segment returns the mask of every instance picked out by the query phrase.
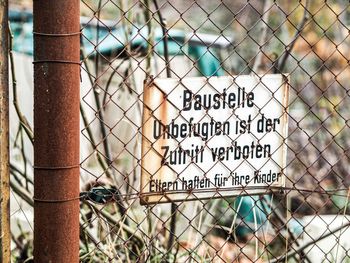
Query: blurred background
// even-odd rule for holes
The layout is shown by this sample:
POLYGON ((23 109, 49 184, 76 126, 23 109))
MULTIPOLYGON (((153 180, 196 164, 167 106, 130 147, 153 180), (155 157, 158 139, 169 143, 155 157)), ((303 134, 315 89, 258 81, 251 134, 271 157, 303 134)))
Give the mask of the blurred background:
MULTIPOLYGON (((235 1, 141 0, 81 0, 81 190, 84 197, 81 202, 81 262, 283 262, 349 262, 349 223, 348 210, 350 175, 349 163, 350 75, 349 65, 350 49, 349 29, 350 23, 350 5, 348 0, 239 0, 235 1), (283 142, 287 147, 287 165, 283 167, 287 180, 284 192, 257 196, 237 197, 154 205, 146 207, 140 205, 138 200, 141 165, 141 133, 143 82, 146 76, 182 78, 192 76, 233 76, 245 74, 264 75, 271 73, 287 73, 290 79, 289 118, 288 138, 283 142)), ((32 1, 11 0, 9 20, 12 35, 11 62, 11 109, 10 113, 11 173, 11 222, 13 262, 30 262, 32 256, 33 222, 33 153, 31 133, 33 121, 33 28, 32 1)))

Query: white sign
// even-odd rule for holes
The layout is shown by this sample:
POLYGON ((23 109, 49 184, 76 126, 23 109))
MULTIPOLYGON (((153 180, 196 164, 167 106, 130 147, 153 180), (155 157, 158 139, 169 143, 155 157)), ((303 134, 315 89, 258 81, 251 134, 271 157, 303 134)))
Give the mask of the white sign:
POLYGON ((288 78, 283 75, 250 76, 224 77, 170 79, 154 79, 144 86, 144 100, 142 154, 141 203, 145 204, 230 196, 243 194, 264 193, 275 189, 279 189, 285 185, 286 149, 285 141, 287 132, 288 78))

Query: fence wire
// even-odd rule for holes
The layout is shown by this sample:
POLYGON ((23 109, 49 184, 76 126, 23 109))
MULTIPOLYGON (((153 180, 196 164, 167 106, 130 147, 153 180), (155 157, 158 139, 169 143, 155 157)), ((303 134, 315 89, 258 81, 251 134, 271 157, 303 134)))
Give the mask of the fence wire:
MULTIPOLYGON (((346 262, 350 262, 349 225, 349 171, 350 69, 349 65, 350 49, 350 3, 345 0, 279 0, 196 1, 174 0, 81 0, 81 155, 80 262, 346 262), (243 75, 256 76, 260 81, 270 74, 288 74, 289 100, 285 108, 288 115, 288 132, 281 145, 287 152, 287 162, 281 168, 286 179, 286 187, 280 191, 267 191, 252 196, 243 188, 240 196, 230 197, 219 190, 202 199, 193 191, 184 200, 165 204, 161 201, 148 205, 141 205, 141 175, 146 166, 150 167, 142 152, 143 129, 144 80, 169 77, 182 81, 188 77, 204 76, 207 84, 217 76, 236 77, 243 75)), ((10 218, 18 223, 12 228, 13 256, 20 263, 32 254, 32 216, 24 206, 32 206, 32 163, 29 152, 23 148, 33 140, 30 125, 16 107, 16 114, 20 118, 11 137, 12 153, 17 161, 11 163, 13 200, 19 205, 10 218), (26 221, 26 230, 20 227, 26 221)), ((16 75, 12 75, 15 106, 19 105, 16 99, 16 75)), ((270 91, 271 100, 276 100, 275 93, 270 91)), ((212 117, 209 112, 204 118, 212 117)), ((219 160, 213 165, 221 165, 219 160)))
POLYGON ((350 48, 348 39, 350 11, 348 1, 174 1, 118 1, 114 0, 94 1, 82 0, 81 5, 84 18, 82 25, 82 146, 81 179, 84 199, 81 205, 81 261, 86 262, 337 262, 349 262, 349 245, 345 238, 349 233, 348 201, 349 195, 349 141, 346 136, 349 130, 349 60, 350 48), (208 81, 215 76, 236 76, 249 74, 261 78, 272 73, 289 73, 288 134, 283 143, 287 150, 287 164, 282 168, 286 177, 285 191, 250 196, 226 197, 219 190, 206 200, 199 200, 194 193, 190 199, 169 204, 140 205, 140 178, 143 167, 141 148, 142 133, 143 81, 151 76, 155 78, 171 77, 180 80, 186 77, 206 76, 208 81))

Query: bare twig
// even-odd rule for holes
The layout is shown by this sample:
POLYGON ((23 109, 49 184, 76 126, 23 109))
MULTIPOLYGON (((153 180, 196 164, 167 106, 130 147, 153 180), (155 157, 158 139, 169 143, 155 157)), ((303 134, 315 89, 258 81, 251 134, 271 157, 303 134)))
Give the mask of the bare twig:
POLYGON ((32 185, 33 185, 33 180, 32 180, 28 177, 27 177, 26 173, 20 170, 14 163, 11 163, 9 164, 11 172, 16 173, 20 175, 26 179, 26 181, 32 185))
POLYGON ((33 207, 34 207, 34 202, 31 196, 26 190, 26 189, 20 186, 12 180, 10 180, 10 185, 12 190, 28 204, 33 207))
MULTIPOLYGON (((93 149, 96 150, 97 144, 96 142, 88 121, 85 111, 82 104, 80 102, 80 111, 81 115, 84 125, 85 130, 87 131, 90 143, 93 149)), ((105 158, 102 158, 101 154, 97 151, 97 159, 99 164, 108 178, 112 178, 113 177, 108 166, 109 165, 105 163, 105 158)), ((120 192, 117 186, 116 188, 118 193, 116 196, 117 200, 117 204, 119 211, 122 216, 126 216, 126 208, 124 207, 120 192)), ((91 76, 91 72, 88 65, 87 60, 83 60, 84 65, 86 70, 88 73, 90 81, 91 84, 94 85, 94 82, 91 76)), ((80 51, 82 57, 85 58, 85 56, 83 48, 82 47, 80 51)), ((124 224, 128 225, 128 220, 126 219, 124 224)), ((103 109, 98 109, 99 113, 103 109)))
POLYGON ((286 259, 284 258, 292 257, 297 254, 304 250, 310 246, 315 244, 320 241, 332 235, 333 235, 344 228, 349 227, 350 225, 350 221, 338 227, 333 230, 330 230, 329 233, 326 234, 312 240, 306 243, 302 246, 299 248, 295 250, 285 254, 280 257, 275 259, 271 261, 271 263, 275 263, 284 261, 286 259))
POLYGON ((160 24, 161 24, 162 34, 163 45, 164 51, 164 57, 166 65, 166 72, 167 78, 170 78, 171 76, 171 70, 169 57, 168 44, 168 39, 167 28, 167 23, 165 19, 163 17, 160 10, 157 0, 153 0, 154 6, 155 4, 156 11, 158 15, 160 24))
POLYGON ((139 236, 137 232, 134 232, 136 231, 125 224, 122 219, 117 221, 117 220, 114 219, 114 217, 104 210, 102 209, 98 209, 95 205, 91 204, 90 205, 94 210, 94 212, 101 215, 102 216, 112 224, 123 228, 124 231, 130 235, 130 237, 136 239, 136 241, 140 243, 140 244, 144 244, 143 243, 142 237, 139 236))
MULTIPOLYGON (((82 104, 80 102, 80 111, 82 119, 83 119, 84 127, 88 133, 91 145, 95 150, 97 146, 97 144, 95 140, 91 129, 84 109, 82 104)), ((100 153, 98 151, 97 154, 98 162, 105 172, 108 178, 112 178, 112 176, 108 168, 108 164, 106 164, 104 158, 102 158, 100 153)), ((90 69, 86 59, 83 59, 83 63, 88 74, 90 82, 91 85, 94 86, 94 81, 92 78, 90 69)), ((81 57, 85 58, 85 54, 83 48, 83 46, 80 51, 81 57)), ((101 111, 101 109, 97 108, 97 111, 101 111)))
POLYGON ((108 91, 111 84, 114 76, 118 71, 119 69, 124 63, 127 59, 125 58, 123 58, 119 65, 115 68, 113 68, 113 71, 109 77, 109 78, 106 83, 105 90, 102 102, 103 109, 104 108, 107 102, 108 91))
MULTIPOLYGON (((91 144, 94 149, 96 148, 96 143, 90 127, 86 117, 85 112, 82 106, 82 104, 80 104, 80 110, 84 125, 85 129, 87 130, 90 141, 91 144)), ((120 212, 122 216, 126 217, 126 209, 123 204, 123 201, 121 197, 121 194, 118 188, 116 186, 116 190, 118 194, 116 196, 117 200, 117 204, 119 211, 120 212)), ((100 154, 100 153, 97 152, 97 158, 100 165, 106 174, 107 177, 110 178, 112 177, 108 168, 100 154)), ((125 224, 128 225, 128 221, 129 220, 125 219, 125 224)))
POLYGON ((147 44, 146 59, 146 72, 147 78, 151 73, 151 57, 153 53, 153 37, 151 16, 150 13, 151 13, 148 0, 144 0, 144 11, 145 23, 147 24, 148 34, 147 44))
MULTIPOLYGON (((346 217, 346 212, 348 207, 349 201, 350 192, 350 188, 349 187, 347 194, 347 196, 344 207, 343 216, 341 225, 343 225, 344 221, 344 220, 346 217)), ((342 232, 341 230, 337 238, 338 242, 336 250, 336 253, 335 262, 338 262, 338 255, 340 243, 340 238, 343 233, 342 232)))
POLYGON ((20 133, 21 135, 21 154, 23 162, 23 167, 24 171, 23 173, 25 177, 26 185, 26 190, 29 191, 29 187, 28 182, 29 184, 29 179, 27 175, 27 159, 25 154, 24 143, 24 139, 23 130, 22 128, 20 133))
MULTIPOLYGON (((289 227, 287 227, 287 222, 278 210, 279 209, 275 208, 270 207, 275 215, 277 220, 283 225, 281 226, 285 226, 294 243, 299 247, 300 247, 300 243, 299 242, 292 231, 291 231, 289 227)), ((307 255, 302 249, 300 252, 300 257, 305 259, 307 262, 312 263, 312 262, 307 255)), ((267 198, 263 195, 261 196, 264 202, 262 202, 263 206, 265 206, 265 202, 268 206, 268 202, 267 198)))
MULTIPOLYGON (((18 176, 19 173, 18 173, 10 168, 10 172, 14 180, 22 187, 23 185, 21 180, 18 176)), ((23 176, 22 174, 19 175, 23 176)))
POLYGON ((278 72, 283 72, 285 66, 288 58, 290 55, 291 51, 292 51, 297 40, 301 34, 304 28, 306 23, 309 19, 309 12, 310 0, 306 0, 305 6, 304 7, 304 11, 302 19, 296 30, 295 34, 292 40, 289 45, 285 48, 285 53, 281 56, 279 60, 277 60, 274 67, 275 68, 274 70, 278 72))
POLYGON ((12 83, 13 95, 13 104, 15 108, 18 117, 21 125, 32 143, 34 142, 34 137, 33 130, 30 125, 28 121, 21 111, 20 107, 19 106, 17 94, 17 80, 15 70, 15 66, 13 54, 13 35, 10 26, 10 22, 8 25, 10 38, 9 39, 9 45, 10 49, 9 52, 9 56, 11 68, 12 83))
POLYGON ((265 0, 262 17, 260 19, 262 25, 260 30, 261 32, 261 36, 259 42, 259 51, 255 59, 254 64, 252 68, 252 72, 254 73, 258 73, 258 69, 261 63, 263 52, 262 48, 263 49, 266 39, 268 27, 268 21, 270 12, 272 8, 272 0, 265 0))
MULTIPOLYGON (((166 74, 169 79, 171 76, 171 71, 169 58, 168 43, 168 37, 166 25, 166 21, 163 17, 160 10, 157 0, 153 0, 154 5, 160 21, 162 30, 162 36, 164 52, 164 57, 166 65, 166 74)), ((171 206, 171 215, 170 226, 169 237, 167 246, 167 250, 170 252, 173 246, 175 233, 176 229, 176 222, 177 210, 178 206, 174 203, 172 203, 171 206)))
MULTIPOLYGON (((100 129, 102 137, 105 154, 107 160, 107 164, 110 165, 113 161, 111 156, 108 142, 108 138, 105 125, 103 111, 102 113, 103 106, 103 104, 101 108, 100 98, 100 94, 99 89, 100 89, 98 81, 99 81, 99 55, 97 50, 96 48, 95 65, 95 80, 92 87, 96 105, 97 108, 97 112, 100 125, 100 129)), ((96 45, 97 47, 99 41, 100 27, 100 16, 102 4, 102 0, 99 0, 97 15, 96 41, 96 45)))
MULTIPOLYGON (((93 134, 86 116, 85 111, 82 104, 80 102, 80 111, 81 115, 84 125, 84 129, 87 131, 90 143, 93 149, 96 150, 96 145, 97 145, 95 140, 93 134)), ((99 164, 105 173, 107 177, 108 178, 112 178, 112 175, 111 175, 107 165, 105 162, 105 161, 101 156, 101 155, 97 150, 97 159, 99 164)))

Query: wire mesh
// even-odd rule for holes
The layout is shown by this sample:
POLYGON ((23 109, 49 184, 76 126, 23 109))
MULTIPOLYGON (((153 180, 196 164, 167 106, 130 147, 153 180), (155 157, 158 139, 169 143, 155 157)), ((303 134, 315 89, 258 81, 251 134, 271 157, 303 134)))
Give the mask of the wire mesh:
MULTIPOLYGON (((349 141, 347 137, 349 129, 349 67, 350 45, 349 39, 350 5, 347 0, 290 0, 185 1, 181 0, 81 0, 81 155, 80 262, 350 262, 349 224, 349 141), (142 143, 145 139, 142 128, 144 80, 168 77, 181 81, 189 77, 204 76, 207 84, 219 75, 234 79, 242 75, 256 76, 260 80, 270 74, 283 74, 289 75, 288 128, 288 133, 280 145, 287 150, 287 162, 281 168, 286 179, 286 187, 280 191, 267 191, 249 196, 244 188, 237 197, 226 196, 219 190, 203 200, 191 192, 185 200, 165 204, 158 202, 145 206, 140 204, 141 191, 140 186, 143 166, 142 143)), ((30 209, 32 188, 31 117, 27 123, 16 107, 11 116, 19 116, 20 120, 11 119, 12 143, 11 183, 13 194, 12 203, 19 203, 11 216, 12 222, 13 256, 19 263, 32 253, 32 218, 30 209)), ((26 79, 18 72, 27 72, 22 59, 17 62, 17 75, 12 75, 14 106, 22 105, 22 111, 27 115, 32 111, 23 106, 24 88, 20 94, 19 103, 16 99, 16 85, 23 86, 26 79)), ((24 33, 17 34, 14 26, 15 44, 24 33)), ((275 94, 270 92, 271 100, 275 100, 275 94)), ((245 160, 253 165, 255 161, 245 160)))
POLYGON ((349 98, 347 81, 349 74, 349 1, 170 1, 94 1, 82 0, 81 5, 84 18, 82 29, 82 143, 81 182, 86 194, 81 206, 82 226, 81 261, 112 262, 308 262, 348 262, 350 249, 345 237, 348 230, 349 143, 347 139, 349 98), (286 188, 280 192, 267 191, 260 195, 229 197, 223 196, 219 190, 206 200, 196 199, 195 193, 190 196, 195 201, 182 201, 165 204, 140 205, 140 179, 142 167, 141 141, 142 137, 143 81, 151 76, 155 78, 171 77, 180 80, 194 76, 206 76, 207 81, 216 76, 236 76, 248 74, 261 78, 272 73, 288 73, 290 79, 289 88, 288 116, 289 122, 288 135, 282 143, 287 149, 287 162, 283 170, 286 177, 286 188))

